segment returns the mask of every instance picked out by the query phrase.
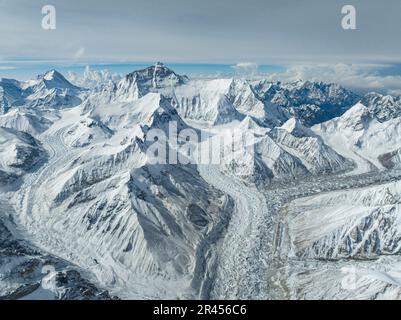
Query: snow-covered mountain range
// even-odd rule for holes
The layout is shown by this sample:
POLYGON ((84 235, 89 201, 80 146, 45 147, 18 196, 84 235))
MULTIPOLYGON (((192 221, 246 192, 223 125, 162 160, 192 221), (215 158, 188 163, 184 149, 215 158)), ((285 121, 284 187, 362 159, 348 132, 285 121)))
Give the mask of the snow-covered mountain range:
MULTIPOLYGON (((108 299, 114 296, 121 298, 245 298, 264 299, 287 298, 399 298, 401 279, 394 275, 399 264, 399 205, 401 197, 398 179, 401 162, 401 99, 397 97, 372 93, 362 96, 338 85, 303 81, 287 83, 240 79, 193 80, 178 74, 160 62, 148 68, 133 72, 121 78, 86 71, 83 78, 73 77, 75 85, 54 69, 30 81, 0 79, 0 190, 0 298, 47 298, 108 299), (167 157, 176 152, 181 155, 191 132, 203 136, 194 147, 198 148, 215 139, 226 139, 228 131, 252 136, 252 153, 247 146, 227 161, 212 164, 197 162, 152 164, 150 153, 156 142, 169 147, 167 157), (40 268, 51 264, 57 271, 57 284, 51 291, 40 286, 40 268), (344 271, 352 268, 361 279, 351 290, 344 283, 344 271), (159 132, 159 139, 149 139, 153 132, 159 132), (177 128, 171 135, 171 123, 177 128)), ((214 155, 226 152, 226 146, 211 150, 214 155)))

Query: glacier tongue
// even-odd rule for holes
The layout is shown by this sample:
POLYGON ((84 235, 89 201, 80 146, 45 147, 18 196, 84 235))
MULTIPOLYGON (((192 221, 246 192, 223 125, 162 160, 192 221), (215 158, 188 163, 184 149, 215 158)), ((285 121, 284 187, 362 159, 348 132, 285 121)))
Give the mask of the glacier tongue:
POLYGON ((231 220, 223 239, 216 248, 218 264, 212 289, 204 298, 227 299, 263 299, 267 297, 268 292, 267 288, 268 284, 266 270, 267 257, 269 253, 263 243, 272 240, 261 234, 261 229, 269 229, 269 225, 265 223, 269 216, 265 198, 255 187, 249 186, 238 179, 224 175, 218 166, 206 165, 199 167, 200 174, 207 182, 231 196, 235 201, 236 205, 232 214, 231 220))
POLYGON ((399 222, 401 148, 399 136, 401 115, 399 98, 372 93, 362 98, 338 85, 301 81, 287 84, 239 79, 191 80, 158 63, 154 66, 133 72, 122 78, 86 70, 84 77, 77 87, 54 69, 27 83, 3 78, 0 83, 0 187, 3 192, 0 196, 0 228, 7 237, 0 237, 0 246, 16 246, 23 256, 0 255, 0 278, 14 268, 16 272, 6 286, 0 286, 0 296, 14 297, 83 298, 79 290, 90 290, 89 298, 110 299, 112 294, 124 298, 145 298, 174 299, 197 298, 257 299, 374 298, 399 297, 399 222), (153 128, 166 134, 166 143, 175 148, 169 129, 170 122, 177 124, 177 134, 190 129, 199 134, 202 130, 214 138, 223 138, 231 130, 253 136, 253 154, 246 148, 227 161, 216 164, 150 164, 148 152, 152 143, 146 137, 153 128), (39 270, 47 260, 60 270, 58 291, 50 295, 38 287, 39 270), (343 290, 344 274, 356 270, 360 281, 354 291, 343 290), (32 267, 33 275, 25 284, 19 270, 25 265, 32 267))

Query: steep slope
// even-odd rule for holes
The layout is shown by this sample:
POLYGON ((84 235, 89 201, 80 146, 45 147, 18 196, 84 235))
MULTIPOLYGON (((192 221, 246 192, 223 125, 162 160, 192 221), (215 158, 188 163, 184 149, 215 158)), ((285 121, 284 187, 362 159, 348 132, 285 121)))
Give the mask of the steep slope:
POLYGON ((64 299, 68 300, 72 299, 85 300, 107 300, 111 298, 108 292, 99 289, 88 280, 85 275, 87 272, 82 270, 59 258, 53 256, 34 247, 21 238, 16 230, 14 222, 6 217, 12 217, 12 209, 4 199, 0 199, 0 300, 12 300, 19 299, 40 300, 45 299, 49 300, 64 299), (53 274, 47 275, 49 271, 55 272, 53 274))
POLYGON ((271 105, 287 110, 291 117, 295 117, 304 123, 309 126, 332 119, 332 118, 340 116, 357 102, 360 98, 358 95, 336 84, 328 84, 320 82, 304 81, 300 81, 289 83, 273 82, 262 80, 253 83, 253 87, 260 97, 267 105, 271 105))
POLYGON ((209 126, 225 124, 237 120, 242 120, 245 116, 249 116, 256 120, 260 125, 271 127, 280 126, 292 117, 300 118, 307 126, 330 119, 342 114, 358 101, 359 96, 337 85, 312 82, 276 83, 265 81, 250 81, 243 79, 190 80, 185 76, 178 75, 172 70, 160 63, 155 65, 129 74, 119 82, 107 81, 96 88, 97 93, 89 96, 87 103, 91 105, 113 101, 133 101, 151 92, 158 92, 171 99, 173 105, 177 110, 182 118, 209 126))
POLYGON ((379 156, 378 159, 383 167, 387 169, 400 169, 401 167, 401 148, 392 152, 386 153, 379 156))
POLYGON ((362 98, 361 103, 368 108, 369 112, 374 115, 377 120, 382 123, 401 116, 401 97, 396 97, 388 95, 384 95, 376 93, 370 93, 362 98))
POLYGON ((206 80, 191 81, 185 85, 175 88, 173 94, 173 105, 177 110, 181 117, 187 120, 206 123, 210 125, 216 125, 223 124, 242 119, 243 117, 236 109, 232 101, 229 96, 232 80, 226 79, 206 80))
POLYGON ((399 181, 393 183, 348 191, 339 191, 297 200, 290 204, 287 209, 286 217, 289 231, 290 247, 286 252, 290 255, 287 284, 291 297, 297 299, 397 299, 401 296, 400 287, 401 280, 399 273, 401 240, 400 227, 400 204, 401 186, 399 181))
MULTIPOLYGON (((26 229, 36 244, 72 261, 83 268, 93 270, 100 284, 125 297, 144 297, 175 298, 181 296, 197 296, 201 290, 204 275, 201 271, 209 265, 202 253, 221 236, 222 224, 226 223, 233 202, 229 198, 206 183, 193 165, 151 165, 147 163, 148 155, 146 151, 150 145, 145 136, 152 128, 168 132, 168 122, 175 120, 179 131, 187 128, 167 99, 159 94, 151 93, 131 103, 99 106, 91 111, 91 116, 109 127, 115 133, 111 136, 88 145, 81 145, 66 156, 65 151, 70 147, 64 144, 69 135, 70 126, 50 129, 49 135, 44 135, 43 145, 55 151, 51 172, 47 171, 38 174, 34 189, 27 188, 28 195, 21 199, 21 214, 16 218, 26 229), (52 141, 53 131, 58 129, 60 140, 52 141)), ((65 113, 67 118, 61 118, 58 124, 77 123, 70 114, 65 113)), ((76 112, 74 117, 81 118, 80 113, 76 112)))
POLYGON ((292 118, 285 123, 282 127, 273 129, 269 134, 278 144, 288 152, 298 157, 308 170, 310 172, 314 174, 334 173, 335 172, 344 171, 353 167, 351 161, 347 160, 325 144, 322 139, 311 130, 302 125, 299 120, 292 118))
POLYGON ((108 139, 113 135, 113 131, 101 122, 93 119, 88 116, 81 118, 78 122, 71 127, 69 129, 66 133, 64 140, 66 144, 72 147, 83 147, 101 142, 103 142, 108 139))
MULTIPOLYGON (((248 138, 250 145, 238 151, 232 159, 223 159, 222 169, 226 174, 233 175, 258 184, 268 184, 273 180, 285 180, 304 177, 308 175, 312 175, 341 172, 352 169, 354 164, 349 160, 340 155, 324 143, 322 139, 318 136, 310 129, 305 127, 297 120, 293 118, 289 120, 281 127, 277 127, 270 129, 259 126, 252 118, 248 117, 236 125, 231 124, 231 132, 248 138)), ((220 140, 224 140, 224 135, 228 134, 223 128, 215 127, 216 136, 223 136, 220 140)))
POLYGON ((35 110, 42 109, 58 109, 77 106, 82 102, 81 96, 84 95, 84 90, 73 85, 69 82, 58 72, 54 70, 51 70, 46 73, 38 76, 35 80, 20 82, 16 80, 1 79, 0 84, 0 110, 1 114, 6 114, 11 108, 31 108, 35 110))
POLYGON ((0 114, 6 114, 10 108, 15 105, 21 105, 23 98, 23 94, 20 83, 16 80, 0 78, 0 114))
POLYGON ((24 105, 28 107, 35 108, 57 109, 69 107, 73 107, 79 105, 82 101, 80 97, 81 89, 73 85, 69 82, 58 72, 54 70, 50 70, 45 74, 38 76, 36 80, 29 81, 23 84, 25 100, 24 105))
POLYGON ((175 87, 173 91, 177 99, 177 108, 182 116, 190 120, 204 121, 214 124, 228 123, 234 120, 239 120, 245 116, 250 116, 260 124, 269 127, 280 126, 292 117, 296 117, 308 126, 328 120, 341 115, 356 103, 360 97, 356 94, 335 84, 315 83, 316 82, 275 83, 264 81, 249 81, 241 79, 215 79, 213 80, 202 80, 190 81, 187 85, 175 87), (229 114, 218 117, 221 98, 231 104, 233 110, 229 110, 229 114), (225 117, 225 121, 220 120, 225 117))
POLYGON ((110 295, 97 288, 104 288, 122 298, 234 298, 360 298, 399 297, 399 278, 395 272, 399 266, 400 234, 399 207, 401 189, 396 169, 400 167, 400 104, 398 98, 370 93, 349 110, 357 95, 336 85, 311 82, 277 83, 236 79, 191 80, 158 63, 148 68, 133 72, 122 79, 86 72, 86 90, 74 86, 54 70, 27 83, 3 79, 0 85, 4 114, 0 117, 0 137, 0 170, 5 184, 0 197, 0 255, 0 297, 36 297, 109 299, 110 295), (359 268, 374 278, 364 279, 356 291, 348 292, 342 287, 342 269, 350 267, 359 268), (57 290, 50 294, 39 287, 41 268, 47 261, 59 270, 57 290), (185 160, 191 160, 212 140, 220 144, 208 146, 209 159, 223 155, 217 163, 189 162, 174 164, 175 154, 185 160), (394 170, 372 172, 358 176, 344 173, 355 166, 353 173, 371 171, 375 168, 394 170), (229 139, 237 134, 246 141, 239 147, 229 139), (190 138, 193 133, 202 138, 194 143, 190 138), (322 120, 330 120, 310 128, 307 126, 322 120), (4 187, 19 179, 12 189, 4 187))
MULTIPOLYGON (((401 146, 401 140, 398 138, 401 132, 401 117, 398 116, 398 103, 392 103, 388 104, 388 97, 382 97, 377 101, 380 96, 375 94, 375 100, 379 104, 370 104, 366 106, 361 103, 357 104, 340 117, 318 125, 313 127, 314 132, 320 135, 328 145, 344 156, 354 160, 358 166, 358 172, 365 172, 376 168, 383 169, 380 159, 386 159, 385 155, 398 150, 401 146), (378 105, 382 107, 375 107, 378 105)), ((398 159, 394 158, 395 162, 398 159)))
POLYGON ((52 122, 46 118, 42 116, 38 112, 25 110, 14 109, 1 116, 0 114, 0 126, 13 129, 31 134, 32 136, 36 136, 42 133, 48 129, 52 124, 52 122))
POLYGON ((36 80, 32 80, 25 83, 25 89, 29 89, 35 92, 47 89, 47 90, 56 89, 79 90, 79 88, 73 85, 60 73, 53 69, 49 71, 42 75, 39 75, 36 80))
POLYGON ((119 99, 132 100, 138 99, 150 92, 159 92, 164 89, 169 90, 176 86, 181 85, 188 81, 187 76, 181 76, 159 62, 153 66, 137 71, 135 71, 129 74, 118 83, 115 96, 119 99))
POLYGON ((0 185, 9 185, 20 177, 34 168, 36 164, 43 160, 46 156, 45 152, 34 138, 28 134, 11 129, 0 127, 0 185))

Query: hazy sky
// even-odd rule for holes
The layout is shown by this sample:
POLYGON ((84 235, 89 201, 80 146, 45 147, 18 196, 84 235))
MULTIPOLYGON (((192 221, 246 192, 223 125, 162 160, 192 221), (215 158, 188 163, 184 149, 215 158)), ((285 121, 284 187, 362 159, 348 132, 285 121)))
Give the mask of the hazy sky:
POLYGON ((223 63, 253 62, 260 63, 294 63, 309 61, 325 63, 352 62, 396 62, 400 60, 401 46, 400 36, 401 30, 401 0, 350 0, 346 1, 330 0, 147 0, 115 0, 111 1, 91 0, 0 0, 0 61, 37 59, 44 60, 56 59, 87 62, 100 62, 149 61, 223 63), (55 5, 57 12, 57 29, 52 32, 41 29, 41 7, 47 4, 55 5), (357 12, 357 30, 344 31, 341 27, 341 7, 346 4, 355 5, 357 12))

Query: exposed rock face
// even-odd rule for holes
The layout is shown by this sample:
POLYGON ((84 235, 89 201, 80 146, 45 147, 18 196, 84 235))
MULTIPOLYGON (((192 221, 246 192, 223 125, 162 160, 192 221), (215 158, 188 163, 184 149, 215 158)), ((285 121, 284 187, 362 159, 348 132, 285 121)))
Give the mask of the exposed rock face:
POLYGON ((384 95, 376 93, 371 93, 362 98, 361 103, 367 107, 369 111, 369 113, 373 115, 378 121, 382 123, 401 116, 401 97, 395 97, 388 95, 384 95))
POLYGON ((337 85, 311 82, 277 83, 236 79, 191 80, 158 63, 148 68, 132 72, 122 79, 86 72, 85 89, 73 85, 56 71, 52 70, 32 81, 0 80, 0 297, 8 299, 68 299, 157 298, 162 299, 209 298, 336 298, 401 296, 396 287, 401 282, 393 272, 399 263, 400 245, 399 205, 401 192, 399 181, 401 119, 399 98, 370 93, 363 98, 337 85), (231 154, 233 143, 208 149, 214 156, 227 152, 229 156, 215 164, 195 162, 177 163, 169 160, 176 153, 190 160, 186 146, 199 148, 213 138, 226 139, 234 132, 253 137, 251 144, 231 154), (341 267, 372 267, 378 277, 363 282, 361 287, 351 295, 341 291, 341 267), (166 147, 165 162, 153 162, 156 144, 166 147), (46 271, 50 265, 55 269, 52 286, 48 287, 46 271), (187 132, 206 135, 196 142, 189 141, 187 132), (390 278, 391 285, 379 282, 390 278), (175 123, 176 131, 171 131, 171 123, 175 123))
POLYGON ((142 97, 148 93, 157 91, 157 89, 171 89, 176 86, 181 85, 187 82, 189 78, 177 74, 172 70, 168 68, 161 63, 156 63, 155 65, 138 71, 135 71, 129 74, 122 80, 118 83, 117 88, 116 97, 119 99, 137 99, 142 97))
MULTIPOLYGON (((107 291, 99 289, 80 274, 77 267, 65 261, 45 253, 38 249, 33 247, 25 241, 16 238, 13 232, 11 232, 8 226, 13 226, 13 222, 4 217, 0 217, 0 300, 33 299, 61 299, 96 300, 100 299, 105 300, 112 298, 107 291), (50 267, 54 270, 54 286, 50 287, 43 282, 48 275, 46 274, 50 267)), ((4 203, 0 201, 0 207, 2 210, 6 209, 4 203)))
POLYGON ((15 80, 3 79, 0 82, 0 110, 2 114, 7 113, 11 108, 18 107, 38 109, 60 109, 79 105, 82 101, 81 97, 84 93, 84 90, 73 85, 65 79, 65 77, 53 69, 45 74, 38 76, 37 79, 25 82, 20 82, 15 80))
MULTIPOLYGON (((328 145, 342 155, 348 158, 353 159, 361 171, 368 171, 375 167, 379 169, 387 166, 393 168, 398 165, 397 151, 401 146, 401 140, 397 138, 401 131, 401 118, 396 116, 398 106, 392 103, 388 104, 383 104, 383 99, 388 102, 388 98, 380 99, 380 107, 376 108, 376 104, 371 104, 372 99, 372 95, 368 95, 369 106, 359 103, 354 106, 350 109, 342 116, 317 125, 312 128, 316 134, 320 135, 328 145)), ((372 101, 376 101, 377 95, 372 101)))
POLYGON ((46 158, 46 153, 37 140, 34 139, 31 135, 11 129, 0 127, 0 185, 5 185, 13 183, 19 178, 28 172, 34 170, 36 165, 46 158))
POLYGON ((255 90, 265 103, 272 104, 288 110, 290 115, 299 119, 309 126, 329 120, 335 117, 340 116, 360 99, 360 96, 336 84, 327 84, 319 82, 303 81, 299 81, 292 83, 283 83, 279 82, 275 83, 262 81, 253 85, 255 90))

